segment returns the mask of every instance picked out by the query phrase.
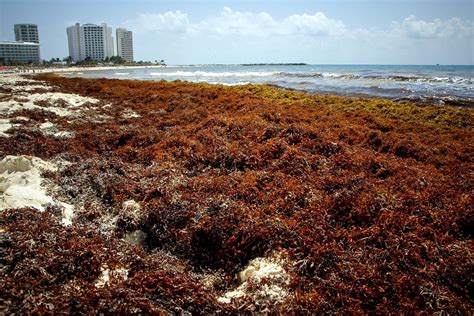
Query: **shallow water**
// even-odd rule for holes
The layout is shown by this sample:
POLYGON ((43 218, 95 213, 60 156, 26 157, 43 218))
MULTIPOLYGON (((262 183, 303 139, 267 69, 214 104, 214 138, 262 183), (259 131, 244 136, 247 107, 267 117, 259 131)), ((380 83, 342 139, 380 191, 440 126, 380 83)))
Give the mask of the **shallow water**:
POLYGON ((184 80, 192 82, 204 82, 229 85, 239 85, 251 83, 258 84, 267 84, 314 93, 327 93, 344 95, 371 96, 400 99, 426 100, 442 104, 446 102, 452 104, 458 101, 470 103, 474 103, 474 66, 447 66, 367 65, 258 65, 254 66, 232 65, 199 65, 197 66, 186 66, 155 68, 136 68, 79 73, 68 75, 91 78, 107 78, 153 80, 184 80))

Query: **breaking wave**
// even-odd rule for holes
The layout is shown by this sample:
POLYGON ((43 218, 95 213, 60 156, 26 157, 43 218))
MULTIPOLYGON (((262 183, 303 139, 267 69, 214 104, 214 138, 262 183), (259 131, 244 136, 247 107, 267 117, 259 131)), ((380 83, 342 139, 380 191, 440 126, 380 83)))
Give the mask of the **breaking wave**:
POLYGON ((404 66, 350 65, 268 66, 243 67, 235 65, 223 66, 202 65, 194 67, 190 66, 166 67, 152 70, 148 68, 138 69, 117 69, 103 72, 80 74, 76 73, 72 74, 87 77, 102 77, 108 75, 113 78, 149 80, 183 80, 191 82, 203 82, 233 86, 249 84, 264 84, 313 93, 327 93, 354 96, 374 96, 393 99, 427 102, 450 105, 472 105, 474 97, 474 77, 471 66, 404 66))
POLYGON ((234 72, 217 72, 195 71, 178 71, 174 72, 154 72, 150 73, 151 76, 172 77, 264 77, 273 76, 278 74, 281 72, 275 71, 266 72, 264 71, 256 71, 234 72))
POLYGON ((440 77, 418 76, 410 76, 394 75, 390 76, 382 75, 362 75, 348 74, 321 72, 281 72, 277 74, 284 77, 299 78, 323 78, 336 79, 359 80, 393 81, 396 82, 413 82, 436 83, 466 84, 472 84, 474 83, 472 78, 454 77, 440 77))

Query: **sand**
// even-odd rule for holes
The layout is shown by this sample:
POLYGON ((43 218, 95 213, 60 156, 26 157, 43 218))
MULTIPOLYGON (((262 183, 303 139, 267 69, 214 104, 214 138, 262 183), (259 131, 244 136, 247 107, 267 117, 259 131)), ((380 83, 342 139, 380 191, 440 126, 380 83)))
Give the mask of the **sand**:
POLYGON ((467 110, 415 106, 384 101, 310 95, 260 86, 227 87, 201 84, 67 78, 46 75, 37 83, 15 76, 7 78, 0 100, 6 104, 0 111, 1 140, 0 181, 0 232, 6 234, 4 282, 7 312, 21 314, 36 310, 89 313, 96 311, 151 314, 164 313, 226 314, 306 312, 325 313, 465 313, 473 309, 467 298, 472 244, 470 225, 469 167, 472 162, 472 114, 467 110), (70 139, 58 138, 60 132, 73 133, 70 139), (60 110, 65 112, 61 118, 50 114, 60 110), (61 158, 71 161, 65 170, 61 158), (16 112, 29 107, 37 111, 16 112), (99 116, 111 118, 98 121, 99 116))
POLYGON ((0 161, 0 191, 2 194, 0 198, 0 211, 5 209, 31 207, 44 212, 47 206, 55 206, 60 208, 62 212, 61 222, 66 226, 71 225, 74 212, 74 208, 72 205, 55 200, 47 191, 42 173, 46 171, 56 172, 58 168, 55 164, 48 162, 36 157, 21 155, 23 156, 7 156, 0 161))
MULTIPOLYGON (((55 163, 46 161, 33 156, 21 155, 15 156, 11 155, 3 158, 0 162, 0 190, 2 194, 0 198, 0 210, 15 208, 31 207, 43 212, 49 206, 57 207, 62 211, 61 223, 66 226, 71 225, 74 214, 74 206, 54 199, 48 192, 42 173, 46 171, 56 172, 59 168, 55 163)), ((33 80, 17 75, 0 75, 1 87, 5 90, 10 90, 14 94, 1 93, 0 112, 0 137, 10 137, 9 130, 14 127, 18 127, 31 120, 26 117, 17 117, 7 118, 22 110, 41 110, 54 113, 59 116, 66 117, 74 117, 82 111, 81 107, 87 104, 96 104, 99 100, 73 94, 49 92, 52 87, 43 82, 33 80), (47 102, 49 106, 45 107, 43 102, 47 102), (42 93, 36 91, 39 90, 46 90, 42 93), (13 124, 12 119, 17 123, 13 124)), ((61 138, 67 138, 72 136, 71 132, 62 130, 54 123, 47 121, 38 125, 39 130, 46 135, 61 138)), ((58 191, 53 186, 51 191, 58 191)))
POLYGON ((0 119, 0 136, 4 137, 8 137, 11 136, 5 133, 5 132, 9 130, 11 128, 15 126, 15 125, 10 122, 10 119, 0 119))
MULTIPOLYGON (((69 67, 56 67, 39 69, 37 68, 26 69, 22 69, 22 74, 30 74, 59 73, 63 73, 84 72, 93 71, 116 70, 120 70, 142 68, 153 68, 174 67, 178 66, 172 66, 150 65, 139 65, 137 66, 106 66, 84 67, 71 66, 69 67)), ((18 70, 14 73, 5 73, 2 75, 18 75, 18 70)))
POLYGON ((35 93, 27 94, 25 93, 17 94, 13 100, 4 101, 0 102, 0 113, 6 115, 22 110, 42 110, 54 113, 54 114, 64 117, 77 115, 81 110, 77 108, 87 103, 96 103, 99 101, 93 98, 83 97, 73 94, 48 92, 46 93, 35 93), (51 105, 47 107, 37 105, 37 102, 41 102, 44 101, 48 102, 51 105), (59 106, 58 102, 65 102, 66 107, 59 106))
POLYGON ((110 283, 112 278, 115 282, 117 282, 126 281, 128 277, 128 270, 124 268, 119 268, 111 270, 105 267, 101 267, 101 274, 97 280, 95 284, 95 287, 100 288, 104 287, 110 283))
POLYGON ((55 124, 51 122, 45 122, 41 124, 40 123, 39 128, 44 135, 48 136, 52 136, 58 138, 69 138, 73 136, 73 133, 69 131, 59 130, 58 126, 55 124))
MULTIPOLYGON (((12 93, 4 92, 0 92, 0 123, 0 136, 5 137, 9 137, 8 131, 14 127, 19 127, 22 125, 10 123, 12 119, 7 117, 14 115, 17 112, 23 110, 39 110, 53 113, 61 117, 68 117, 72 118, 80 116, 84 110, 84 106, 89 104, 94 105, 99 103, 98 99, 68 93, 50 92, 52 87, 41 81, 37 81, 17 75, 0 75, 0 80, 1 88, 12 93), (37 92, 43 90, 43 92, 37 92)), ((69 131, 62 130, 52 122, 45 122, 37 126, 43 134, 59 138, 69 138, 74 134, 69 131)), ((15 120, 29 121, 29 118, 15 117, 15 120)))
POLYGON ((240 285, 236 288, 219 297, 218 301, 225 304, 229 304, 233 302, 237 302, 241 299, 246 297, 249 298, 258 305, 270 305, 276 303, 282 303, 290 294, 288 287, 290 281, 290 277, 283 267, 284 263, 279 255, 269 258, 255 258, 237 275, 240 285))

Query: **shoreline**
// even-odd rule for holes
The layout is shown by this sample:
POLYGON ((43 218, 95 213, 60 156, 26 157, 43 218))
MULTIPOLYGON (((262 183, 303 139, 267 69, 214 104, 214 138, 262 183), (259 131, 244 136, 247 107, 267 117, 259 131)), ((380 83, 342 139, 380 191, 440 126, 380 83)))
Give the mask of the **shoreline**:
POLYGON ((376 313, 437 313, 432 296, 442 295, 442 310, 449 313, 468 312, 474 308, 469 300, 469 273, 473 247, 470 214, 470 170, 474 155, 474 113, 473 109, 405 104, 379 99, 363 99, 326 95, 315 95, 260 85, 220 86, 205 83, 69 78, 53 74, 29 76, 0 76, 0 230, 5 236, 4 306, 8 312, 20 314, 34 308, 39 311, 88 313, 93 311, 153 314, 183 311, 197 314, 257 312, 376 313))
POLYGON ((132 69, 149 68, 168 68, 176 66, 148 65, 135 65, 131 66, 86 66, 82 67, 78 66, 66 67, 37 68, 33 67, 24 69, 20 69, 13 72, 6 72, 4 73, 0 72, 1 75, 8 75, 39 74, 56 73, 79 72, 99 71, 112 70, 132 69))
POLYGON ((141 70, 135 71, 131 69, 126 73, 113 73, 128 70, 119 68, 111 69, 91 69, 86 73, 61 72, 66 76, 91 77, 107 77, 115 79, 156 81, 163 80, 169 81, 178 80, 190 82, 207 82, 211 84, 221 84, 227 86, 232 86, 250 84, 269 84, 283 89, 301 91, 313 94, 337 95, 349 97, 380 98, 400 102, 414 102, 420 104, 435 104, 441 106, 449 106, 474 107, 474 98, 469 92, 471 79, 467 78, 449 77, 421 75, 389 75, 379 77, 369 76, 367 80, 375 80, 365 82, 363 76, 332 72, 327 73, 322 70, 310 70, 301 74, 275 69, 268 71, 262 71, 258 69, 246 70, 246 68, 229 70, 221 69, 216 70, 206 69, 191 70, 178 68, 182 66, 175 66, 175 70, 157 68, 156 72, 141 70), (295 77, 301 77, 302 82, 293 81, 295 77), (460 86, 455 86, 452 82, 459 82, 460 86), (425 82, 428 86, 424 87, 425 83, 421 84, 415 82, 425 82), (440 91, 436 92, 429 89, 437 89, 440 91), (444 79, 447 83, 441 84, 444 79), (317 79, 304 79, 313 77, 317 79), (394 89, 393 85, 399 87, 394 89))
MULTIPOLYGON (((439 97, 420 96, 406 97, 393 97, 373 95, 361 93, 356 94, 356 93, 349 94, 335 91, 324 92, 317 92, 309 90, 286 87, 275 84, 261 84, 257 83, 233 84, 214 82, 196 82, 182 79, 178 81, 194 84, 199 84, 203 83, 212 85, 233 87, 238 86, 252 85, 259 86, 267 86, 282 90, 306 93, 311 95, 330 96, 335 96, 359 99, 371 99, 388 100, 401 103, 413 103, 421 105, 448 106, 466 108, 474 108, 474 99, 469 99, 451 96, 439 97)), ((155 79, 135 79, 123 78, 112 78, 119 80, 127 80, 151 82, 157 82, 161 80, 164 80, 168 82, 172 82, 175 80, 155 79)), ((55 71, 50 73, 55 73, 61 76, 64 75, 73 75, 73 72, 80 72, 78 71, 69 71, 59 72, 55 71)), ((127 67, 123 68, 91 69, 88 71, 117 70, 127 69, 127 67)), ((168 67, 180 67, 178 66, 165 66, 168 67)), ((135 68, 147 68, 145 67, 132 67, 135 68)), ((74 76, 64 78, 75 78, 74 76)), ((84 78, 79 76, 78 78, 84 78)))

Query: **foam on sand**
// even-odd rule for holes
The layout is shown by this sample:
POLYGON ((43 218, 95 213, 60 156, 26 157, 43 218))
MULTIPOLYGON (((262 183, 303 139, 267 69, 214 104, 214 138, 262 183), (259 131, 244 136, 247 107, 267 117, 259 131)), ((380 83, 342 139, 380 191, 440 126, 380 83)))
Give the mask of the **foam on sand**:
POLYGON ((62 211, 62 218, 61 222, 66 226, 71 225, 74 213, 74 209, 72 205, 55 200, 47 194, 44 186, 42 186, 43 179, 40 174, 45 171, 58 171, 56 165, 36 157, 28 156, 6 156, 0 163, 0 211, 11 208, 17 208, 30 207, 38 209, 40 211, 44 211, 47 205, 51 205, 59 207, 62 211))

